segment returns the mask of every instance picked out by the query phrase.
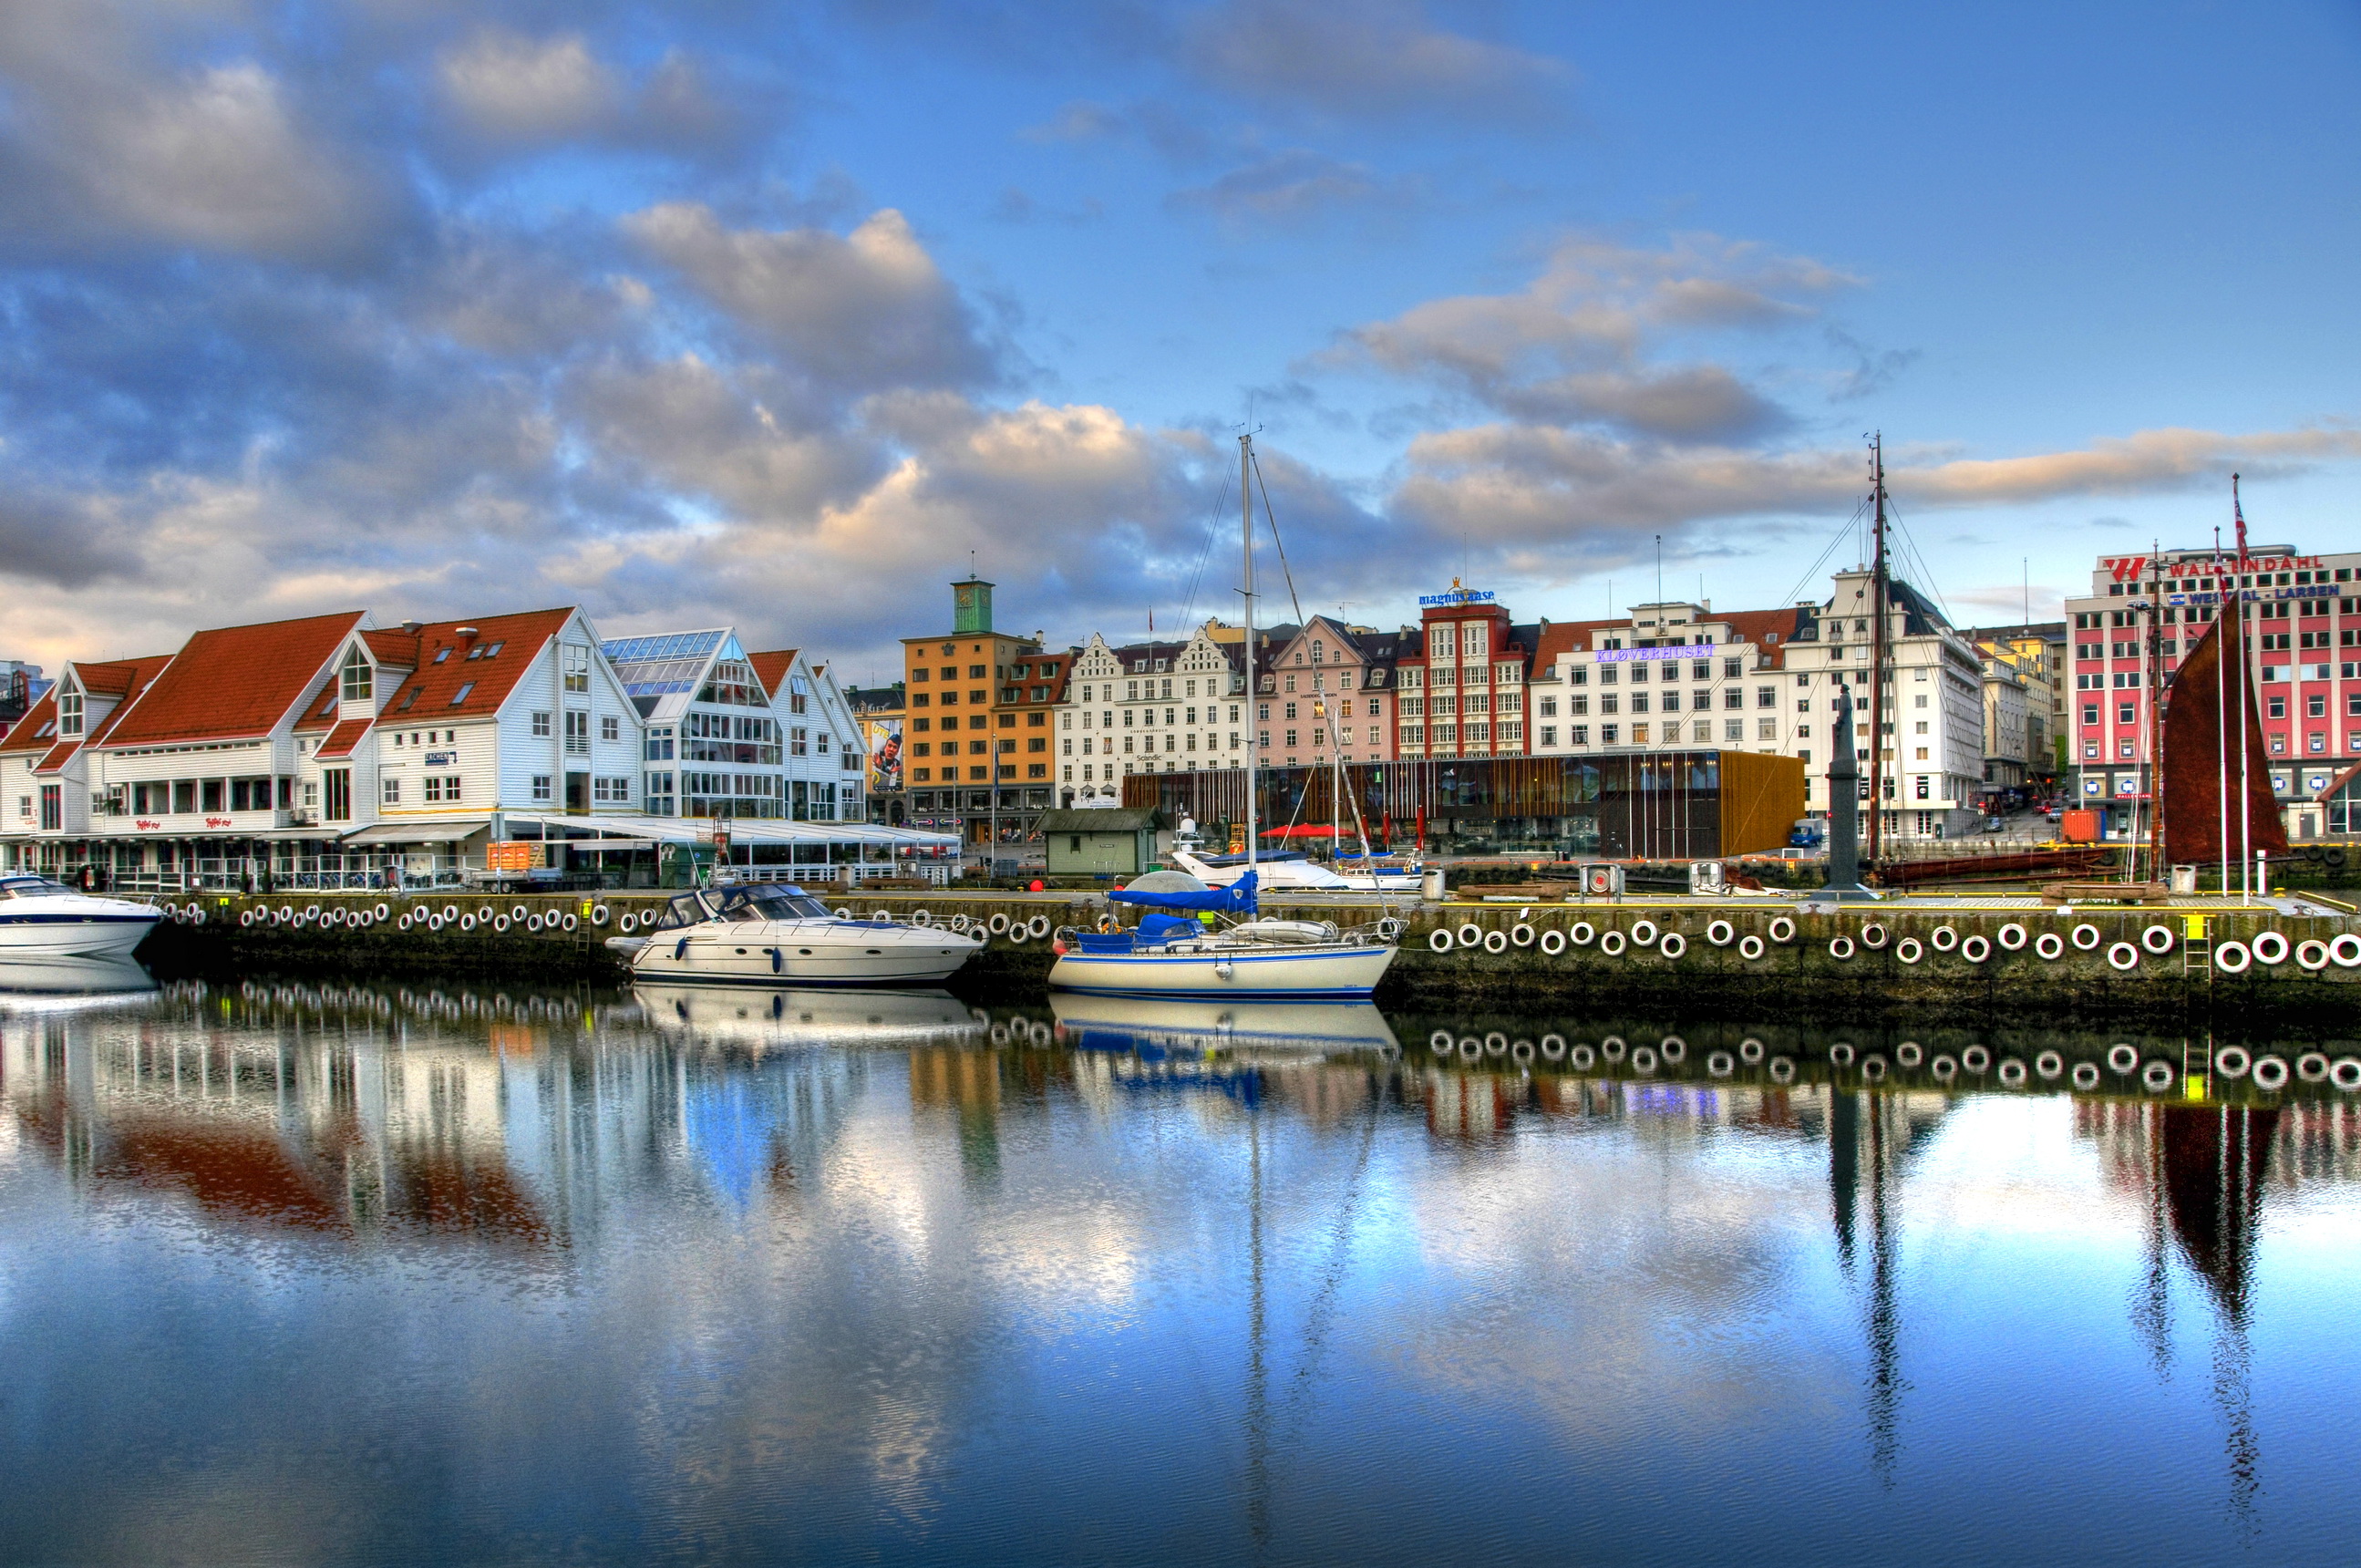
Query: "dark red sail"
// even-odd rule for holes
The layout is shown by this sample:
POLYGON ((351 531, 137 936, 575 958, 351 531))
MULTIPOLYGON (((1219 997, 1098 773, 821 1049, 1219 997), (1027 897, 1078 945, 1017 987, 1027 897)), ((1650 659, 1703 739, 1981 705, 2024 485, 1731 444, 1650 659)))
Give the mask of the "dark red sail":
POLYGON ((2246 624, 2235 601, 2181 663, 2167 688, 2163 724, 2163 824, 2165 860, 2169 863, 2221 864, 2223 801, 2227 787, 2229 853, 2233 859, 2259 850, 2279 858, 2288 849, 2281 813, 2270 783, 2269 765, 2258 720, 2260 696, 2252 680, 2246 624), (2241 706, 2243 709, 2248 821, 2242 825, 2238 801, 2241 706), (2241 674, 2248 677, 2241 704, 2241 674))

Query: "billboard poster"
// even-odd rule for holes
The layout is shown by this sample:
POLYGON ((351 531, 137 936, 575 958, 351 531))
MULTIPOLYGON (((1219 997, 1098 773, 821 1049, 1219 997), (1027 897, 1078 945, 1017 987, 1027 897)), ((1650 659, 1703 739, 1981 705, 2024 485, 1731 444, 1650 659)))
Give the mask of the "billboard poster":
POLYGON ((870 788, 873 793, 900 791, 903 782, 902 750, 902 718, 862 719, 862 729, 868 751, 870 788))

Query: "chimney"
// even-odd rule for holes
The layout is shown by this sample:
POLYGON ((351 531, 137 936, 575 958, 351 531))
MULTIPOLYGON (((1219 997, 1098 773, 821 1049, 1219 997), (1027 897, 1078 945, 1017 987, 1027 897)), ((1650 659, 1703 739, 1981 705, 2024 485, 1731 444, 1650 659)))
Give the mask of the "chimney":
POLYGON ((406 620, 401 623, 401 630, 405 635, 415 636, 423 630, 423 623, 416 620, 406 620))
POLYGON ((472 626, 461 626, 455 629, 456 636, 464 640, 471 641, 479 635, 479 629, 472 626))

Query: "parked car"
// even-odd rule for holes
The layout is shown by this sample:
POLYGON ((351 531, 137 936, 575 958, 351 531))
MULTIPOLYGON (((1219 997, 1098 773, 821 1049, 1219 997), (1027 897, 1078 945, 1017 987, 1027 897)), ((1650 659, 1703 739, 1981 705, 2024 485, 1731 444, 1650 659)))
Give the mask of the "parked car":
POLYGON ((1998 833, 2004 831, 2005 825, 2003 817, 1996 815, 1985 817, 1982 825, 1982 831, 1986 833, 1998 833))

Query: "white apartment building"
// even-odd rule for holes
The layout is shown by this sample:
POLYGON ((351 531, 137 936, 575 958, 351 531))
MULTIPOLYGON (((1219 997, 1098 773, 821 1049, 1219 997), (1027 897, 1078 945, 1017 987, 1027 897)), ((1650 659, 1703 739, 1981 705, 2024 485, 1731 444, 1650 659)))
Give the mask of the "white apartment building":
POLYGON ((1209 620, 1183 643, 1110 644, 1098 633, 1071 655, 1062 699, 1055 708, 1059 799, 1078 806, 1120 803, 1122 778, 1133 773, 1243 767, 1246 689, 1242 630, 1209 620))
POLYGON ((711 628, 608 640, 601 647, 644 725, 642 793, 647 816, 732 819, 865 820, 859 732, 842 696, 794 649, 749 654, 733 628, 711 628))

